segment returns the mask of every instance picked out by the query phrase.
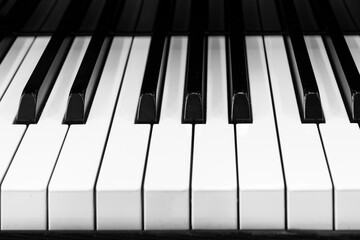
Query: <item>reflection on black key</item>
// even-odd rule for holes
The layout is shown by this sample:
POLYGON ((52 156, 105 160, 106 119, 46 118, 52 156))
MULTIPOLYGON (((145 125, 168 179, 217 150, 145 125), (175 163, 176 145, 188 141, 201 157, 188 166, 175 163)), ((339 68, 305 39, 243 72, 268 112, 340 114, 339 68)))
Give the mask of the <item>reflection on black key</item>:
POLYGON ((124 1, 111 0, 106 2, 104 9, 101 14, 101 16, 95 32, 90 42, 80 66, 69 94, 68 103, 64 121, 67 124, 72 124, 76 123, 85 124, 95 93, 105 61, 107 55, 110 47, 111 40, 106 36, 110 30, 114 30, 122 10, 124 1))
MULTIPOLYGON (((341 30, 341 31, 346 32, 356 32, 357 28, 352 20, 350 13, 347 11, 346 6, 344 1, 334 0, 329 0, 329 2, 334 12, 336 19, 341 30)), ((359 14, 360 12, 356 13, 359 14)), ((360 8, 358 9, 359 11, 360 9, 360 8)))
POLYGON ((208 28, 209 32, 223 32, 225 29, 225 11, 224 0, 209 0, 209 24, 208 28))
POLYGON ((59 25, 62 18, 70 3, 70 0, 60 0, 62 1, 57 1, 55 6, 49 16, 41 27, 40 32, 46 32, 48 33, 55 32, 59 25))
POLYGON ((55 6, 56 0, 42 0, 34 11, 32 15, 26 23, 24 27, 23 27, 21 31, 26 32, 31 32, 33 33, 39 31, 39 30, 41 26, 49 15, 54 6, 55 6))
POLYGON ((356 25, 357 26, 357 30, 360 31, 360 1, 356 0, 344 0, 344 2, 347 6, 348 11, 349 9, 350 14, 356 25))
POLYGON ((312 1, 310 0, 294 0, 294 4, 297 12, 297 16, 299 17, 299 21, 301 26, 301 29, 305 32, 316 32, 320 31, 319 27, 317 24, 312 11, 309 1, 312 1))
POLYGON ((280 32, 282 29, 279 19, 278 10, 277 12, 276 4, 275 0, 258 0, 260 15, 263 30, 267 32, 280 32))
POLYGON ((123 12, 120 17, 119 22, 117 26, 115 31, 119 33, 130 33, 134 31, 136 26, 137 20, 138 20, 142 2, 142 0, 126 0, 124 7, 123 12))
POLYGON ((159 3, 159 0, 143 0, 143 2, 138 22, 136 28, 136 32, 146 33, 152 31, 155 21, 155 19, 159 3))
POLYGON ((52 37, 30 77, 22 93, 20 101, 19 108, 15 122, 25 124, 36 123, 40 116, 42 110, 45 104, 59 72, 63 62, 71 45, 73 38, 67 38, 66 34, 70 32, 72 28, 77 26, 82 15, 85 11, 87 5, 85 0, 83 1, 73 1, 66 12, 62 20, 58 29, 52 37), (83 11, 79 11, 82 7, 83 11))
POLYGON ((244 27, 247 32, 260 32, 261 30, 261 24, 259 14, 257 1, 251 0, 242 0, 242 14, 244 17, 244 27))
POLYGON ((189 30, 189 25, 191 9, 191 0, 176 0, 174 16, 172 30, 174 32, 188 32, 189 30))
POLYGON ((340 28, 337 23, 335 16, 329 3, 327 0, 322 0, 320 1, 311 1, 316 16, 321 17, 324 19, 328 29, 327 34, 324 38, 324 43, 338 83, 351 122, 360 122, 360 75, 350 51, 340 28), (320 15, 324 13, 324 16, 320 15))
POLYGON ((55 80, 61 68, 63 62, 70 47, 72 42, 72 38, 68 38, 63 41, 62 37, 53 36, 51 39, 31 76, 22 93, 16 122, 25 124, 36 123, 44 106, 46 101, 55 82, 55 80))
POLYGON ((282 1, 287 24, 288 32, 289 37, 286 37, 286 45, 293 78, 298 102, 300 110, 302 121, 309 123, 323 122, 324 118, 320 100, 320 96, 315 77, 305 43, 295 9, 295 8, 291 1, 287 0, 282 1))

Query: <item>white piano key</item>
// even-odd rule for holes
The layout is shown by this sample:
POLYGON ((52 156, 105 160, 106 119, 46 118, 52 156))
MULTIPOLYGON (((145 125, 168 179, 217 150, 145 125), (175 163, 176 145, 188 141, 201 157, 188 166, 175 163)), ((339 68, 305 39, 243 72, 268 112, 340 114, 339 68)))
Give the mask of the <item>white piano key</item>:
POLYGON ((359 72, 360 72, 360 37, 358 36, 345 36, 345 40, 346 40, 348 46, 353 58, 359 72))
POLYGON ((15 116, 20 98, 21 92, 26 83, 26 82, 45 48, 49 38, 45 37, 40 37, 35 40, 14 77, 0 103, 0 130, 2 134, 0 134, 0 179, 3 180, 5 174, 26 129, 25 125, 12 125, 15 116))
POLYGON ((208 39, 207 94, 207 119, 204 125, 199 124, 195 126, 192 181, 192 225, 193 229, 237 229, 237 186, 234 126, 228 123, 227 102, 225 42, 224 37, 211 37, 208 39))
POLYGON ((114 229, 142 229, 141 187, 150 131, 150 125, 134 124, 137 106, 145 68, 151 38, 145 37, 134 38, 123 82, 117 104, 105 152, 96 187, 96 202, 97 230, 114 229))
POLYGON ((284 229, 285 225, 284 183, 280 156, 272 106, 265 56, 262 37, 246 37, 246 47, 252 109, 253 113, 253 123, 249 124, 237 124, 236 129, 239 179, 239 217, 240 229, 284 229))
MULTIPOLYGON (((360 163, 358 160, 358 145, 360 141, 360 133, 358 125, 350 122, 343 102, 323 43, 320 37, 305 37, 306 42, 321 96, 323 109, 326 120, 326 124, 320 124, 319 127, 333 180, 335 197, 334 203, 335 217, 335 229, 339 230, 360 229, 360 205, 358 204, 360 200, 360 163)), ((360 42, 360 37, 356 37, 349 39, 351 43, 360 42)))
POLYGON ((20 145, 4 180, 2 184, 1 201, 2 206, 1 219, 2 229, 13 229, 46 230, 47 226, 47 186, 67 131, 68 126, 62 124, 63 117, 66 109, 67 97, 89 42, 89 37, 78 37, 74 41, 47 102, 40 118, 36 125, 30 125, 20 145))
POLYGON ((122 77, 126 63, 131 42, 131 38, 127 37, 115 37, 109 52, 87 121, 86 125, 72 125, 70 126, 48 188, 49 216, 49 229, 76 229, 81 230, 94 229, 94 187, 105 144, 112 115, 121 82, 122 77))
POLYGON ((160 120, 159 124, 153 125, 152 133, 148 156, 147 167, 145 175, 144 190, 144 229, 189 229, 189 189, 192 133, 192 126, 188 124, 181 124, 182 102, 184 90, 187 50, 187 37, 174 37, 171 39, 163 96, 160 120))
POLYGON ((20 67, 21 63, 29 50, 31 46, 34 41, 34 37, 18 37, 13 44, 6 55, 4 59, 0 65, 0 99, 1 99, 19 67, 20 67))
POLYGON ((265 46, 267 57, 274 102, 284 168, 287 188, 287 225, 289 229, 332 229, 332 185, 323 150, 317 128, 316 124, 302 124, 300 118, 289 68, 283 39, 283 37, 265 37, 265 46))

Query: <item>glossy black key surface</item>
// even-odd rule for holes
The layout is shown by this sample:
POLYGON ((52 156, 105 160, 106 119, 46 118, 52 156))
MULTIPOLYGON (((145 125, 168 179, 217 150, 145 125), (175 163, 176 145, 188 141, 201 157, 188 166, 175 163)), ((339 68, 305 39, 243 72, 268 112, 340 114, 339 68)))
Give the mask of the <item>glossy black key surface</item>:
POLYGON ((161 101, 167 61, 169 42, 167 37, 167 33, 170 29, 174 6, 172 0, 160 0, 158 7, 154 26, 153 27, 153 33, 151 40, 147 61, 144 74, 135 121, 137 123, 146 123, 150 124, 157 123, 159 119, 161 101))
POLYGON ((106 2, 94 34, 92 37, 78 71, 71 89, 69 95, 67 109, 65 115, 64 123, 69 124, 79 123, 80 124, 84 124, 90 109, 105 61, 107 55, 110 47, 110 39, 106 36, 110 30, 114 30, 122 10, 124 1, 112 0, 106 2))
POLYGON ((88 34, 93 34, 97 26, 100 19, 101 14, 103 11, 105 4, 108 0, 107 1, 101 0, 92 0, 91 4, 89 7, 89 9, 84 17, 80 26, 78 30, 79 33, 88 34))
POLYGON ((36 32, 40 30, 40 28, 48 17, 56 3, 56 0, 41 0, 37 7, 34 11, 31 17, 27 20, 25 25, 21 30, 21 32, 36 32))
POLYGON ((57 31, 55 33, 51 38, 40 59, 30 77, 21 95, 19 107, 15 122, 25 124, 36 123, 46 102, 60 70, 63 62, 71 45, 73 38, 67 38, 66 36, 72 28, 78 25, 87 6, 86 1, 73 1, 66 11, 57 31))
POLYGON ((292 74, 295 90, 299 107, 302 121, 308 123, 324 122, 324 118, 321 103, 320 96, 315 77, 308 53, 304 38, 300 26, 295 8, 293 4, 292 0, 282 0, 282 7, 287 23, 288 35, 285 42, 292 74))
MULTIPOLYGON (((347 7, 344 1, 334 0, 329 0, 329 2, 331 6, 335 16, 338 24, 342 32, 346 33, 347 32, 356 32, 357 30, 357 28, 352 19, 349 11, 347 11, 347 7)), ((359 11, 358 14, 360 13, 359 11)))
POLYGON ((320 29, 313 14, 309 1, 312 1, 310 0, 294 0, 294 5, 296 9, 297 14, 302 31, 307 32, 318 32, 321 30, 320 29))
POLYGON ((276 0, 258 0, 260 15, 262 26, 262 30, 266 32, 272 33, 274 32, 279 33, 282 31, 282 27, 279 18, 279 16, 276 4, 276 0))
POLYGON ((136 28, 136 32, 139 33, 150 33, 153 29, 153 28, 155 21, 156 14, 158 9, 159 3, 160 0, 143 0, 142 6, 138 22, 136 28))
POLYGON ((351 122, 360 122, 360 75, 342 32, 337 22, 334 14, 328 0, 320 0, 311 2, 315 16, 321 18, 319 21, 323 20, 328 28, 327 35, 323 37, 325 45, 340 90, 351 122))
POLYGON ((208 10, 207 1, 193 1, 191 9, 190 32, 188 43, 188 51, 186 73, 184 97, 182 123, 205 123, 206 91, 205 87, 206 83, 207 65, 206 59, 207 51, 207 38, 204 34, 204 30, 208 25, 208 17, 207 12, 208 10))
POLYGON ((71 1, 72 0, 60 0, 62 1, 57 1, 56 4, 53 9, 49 16, 45 22, 41 27, 40 31, 38 32, 51 33, 55 32, 59 25, 61 20, 71 1))
POLYGON ((209 2, 209 11, 208 15, 209 17, 209 21, 208 30, 210 34, 213 33, 220 33, 225 31, 225 1, 223 0, 208 0, 209 2))
POLYGON ((247 68, 246 51, 245 36, 243 33, 243 21, 242 16, 237 13, 242 12, 242 6, 240 1, 234 0, 228 0, 226 5, 227 9, 227 25, 229 34, 228 35, 226 44, 227 58, 227 63, 228 93, 229 121, 232 123, 251 123, 252 121, 251 102, 250 97, 248 73, 247 68))

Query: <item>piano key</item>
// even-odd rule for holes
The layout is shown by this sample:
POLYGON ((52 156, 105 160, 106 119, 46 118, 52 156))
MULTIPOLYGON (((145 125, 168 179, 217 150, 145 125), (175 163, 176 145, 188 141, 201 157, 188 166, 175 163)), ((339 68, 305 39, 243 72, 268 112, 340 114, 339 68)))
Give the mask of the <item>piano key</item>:
POLYGON ((230 93, 230 122, 233 123, 248 123, 252 122, 252 115, 250 94, 248 74, 246 56, 246 46, 244 36, 230 33, 228 38, 227 47, 227 53, 228 57, 227 62, 230 93))
POLYGON ((16 123, 28 124, 32 123, 36 123, 40 115, 50 93, 63 63, 73 40, 72 38, 63 38, 62 34, 54 34, 51 39, 41 58, 37 64, 22 92, 18 112, 16 118, 16 123))
POLYGON ((264 50, 263 47, 263 41, 261 37, 246 37, 246 43, 247 59, 250 82, 250 87, 252 99, 253 119, 252 124, 236 124, 236 131, 239 184, 239 217, 240 229, 285 229, 285 222, 284 181, 275 124, 272 107, 271 97, 264 50), (258 150, 261 145, 261 151, 258 150))
POLYGON ((189 25, 191 9, 191 0, 175 0, 175 6, 173 22, 172 29, 173 32, 185 32, 189 31, 189 25))
POLYGON ((27 79, 30 75, 46 46, 49 40, 49 37, 37 37, 35 41, 33 37, 25 37, 27 42, 32 43, 30 50, 27 52, 26 56, 22 62, 0 103, 0 130, 2 133, 0 136, 0 149, 1 147, 0 156, 1 159, 0 164, 0 178, 2 182, 4 177, 19 144, 26 130, 26 125, 12 125, 18 105, 18 98, 27 79))
POLYGON ((126 0, 124 6, 124 8, 117 26, 115 31, 118 32, 133 32, 135 29, 137 21, 139 17, 141 8, 142 0, 126 0))
POLYGON ((343 35, 337 23, 331 7, 327 1, 322 1, 320 5, 317 1, 312 1, 313 8, 319 17, 324 13, 323 17, 328 28, 328 34, 324 37, 325 41, 325 45, 333 68, 343 97, 346 100, 345 103, 348 113, 352 121, 356 122, 360 122, 360 75, 352 57, 343 35))
POLYGON ((327 120, 325 124, 319 124, 319 132, 321 135, 334 186, 334 208, 335 214, 334 216, 335 230, 348 229, 360 229, 360 222, 358 218, 360 213, 360 209, 357 203, 360 198, 360 184, 358 172, 360 168, 360 164, 354 160, 358 155, 357 148, 357 144, 360 140, 360 132, 356 123, 350 123, 328 58, 326 52, 324 45, 320 37, 306 37, 306 42, 319 86, 323 101, 324 113, 327 120), (341 144, 338 143, 341 138, 341 144))
POLYGON ((8 53, 3 61, 0 65, 0 99, 2 98, 10 84, 13 78, 13 77, 19 68, 23 60, 31 46, 34 40, 34 38, 30 37, 17 37, 13 45, 11 47, 8 53))
POLYGON ((95 92, 96 92, 105 61, 105 59, 108 54, 111 40, 107 36, 108 32, 113 30, 117 21, 117 19, 121 12, 123 5, 123 1, 112 0, 106 2, 96 29, 93 35, 83 60, 72 87, 69 94, 68 105, 64 121, 67 124, 79 123, 83 124, 86 122, 87 116, 91 107, 95 92))
MULTIPOLYGON (((151 127, 147 124, 134 124, 135 115, 144 72, 150 43, 150 37, 134 37, 121 89, 114 114, 112 124, 96 186, 96 228, 99 230, 142 229, 142 187, 143 175, 151 127)), ((121 78, 121 71, 117 78, 121 78)))
POLYGON ((78 37, 74 41, 49 98, 37 125, 30 125, 27 130, 3 182, 1 188, 1 202, 2 206, 1 217, 2 229, 12 229, 47 230, 47 186, 69 126, 62 125, 63 116, 66 109, 67 96, 79 67, 89 41, 89 37, 78 37))
POLYGON ((360 8, 360 5, 358 1, 354 0, 344 0, 345 5, 346 3, 347 9, 356 25, 358 32, 360 29, 360 18, 358 12, 360 8))
POLYGON ((165 71, 167 60, 169 39, 162 33, 152 35, 151 41, 147 63, 145 70, 144 77, 140 94, 137 112, 136 117, 136 123, 157 123, 159 118, 160 108, 161 102, 165 71))
POLYGON ((86 53, 84 57, 81 65, 77 74, 74 82, 69 94, 67 110, 66 110, 64 122, 67 124, 72 124, 77 123, 84 124, 87 120, 87 116, 90 110, 100 77, 105 60, 109 50, 110 43, 110 39, 105 37, 105 35, 94 35, 91 40, 86 53))
POLYGON ((172 37, 170 45, 169 55, 164 90, 164 94, 162 103, 161 116, 159 124, 153 125, 146 169, 144 185, 144 229, 148 230, 155 229, 189 229, 189 193, 189 189, 191 150, 192 126, 187 124, 181 124, 182 104, 183 93, 185 78, 185 73, 187 49, 187 37, 172 37))
POLYGON ((4 58, 13 44, 16 39, 16 37, 14 36, 7 36, 9 37, 5 37, 0 40, 0 64, 1 64, 4 58))
POLYGON ((74 229, 78 229, 87 230, 94 229, 95 223, 94 187, 101 162, 103 153, 105 146, 115 104, 121 83, 120 79, 124 70, 131 42, 130 38, 120 37, 114 39, 109 56, 105 64, 104 69, 92 107, 90 111, 88 120, 86 125, 70 125, 68 132, 51 179, 48 188, 49 230, 74 229))
POLYGON ((295 8, 291 1, 285 0, 282 3, 288 26, 289 35, 286 39, 286 45, 294 82, 297 98, 302 120, 304 122, 310 123, 323 122, 324 120, 319 92, 306 47, 305 43, 297 17, 295 8))
POLYGON ((356 65, 357 69, 360 69, 360 40, 358 36, 354 36, 350 35, 349 36, 345 36, 345 38, 347 45, 348 46, 352 56, 356 65))
POLYGON ((194 34, 189 36, 188 56, 186 76, 185 95, 184 101, 183 120, 184 123, 205 123, 205 92, 206 70, 206 58, 207 40, 203 34, 194 34))
POLYGON ((265 48, 267 57, 271 86, 276 118, 278 135, 280 145, 286 184, 287 220, 287 229, 332 229, 332 186, 320 138, 315 124, 302 124, 297 107, 296 99, 292 84, 290 70, 287 66, 287 58, 284 43, 282 37, 275 37, 269 36, 265 38, 265 48))
POLYGON ((192 194, 191 199, 192 205, 191 216, 193 229, 237 229, 237 182, 236 163, 234 133, 234 126, 228 123, 227 102, 225 41, 224 37, 210 37, 208 49, 208 64, 207 107, 207 122, 203 125, 195 125, 194 129, 193 158, 192 180, 191 187, 192 194))

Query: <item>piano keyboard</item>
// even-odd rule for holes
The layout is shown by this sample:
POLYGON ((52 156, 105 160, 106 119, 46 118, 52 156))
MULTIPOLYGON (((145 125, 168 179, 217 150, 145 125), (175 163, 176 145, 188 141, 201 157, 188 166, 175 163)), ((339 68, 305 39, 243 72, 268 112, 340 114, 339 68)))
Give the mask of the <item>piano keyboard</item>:
POLYGON ((93 232, 130 230, 136 237, 187 237, 226 238, 236 236, 240 238, 297 237, 312 238, 315 229, 318 238, 357 236, 360 229, 360 165, 357 148, 360 141, 360 32, 359 3, 354 0, 198 0, 81 0, 77 1, 33 0, 1 0, 0 5, 0 101, 0 235, 13 237, 17 234, 35 230, 49 237, 59 230, 93 232), (179 230, 181 235, 168 235, 169 230, 179 230))

